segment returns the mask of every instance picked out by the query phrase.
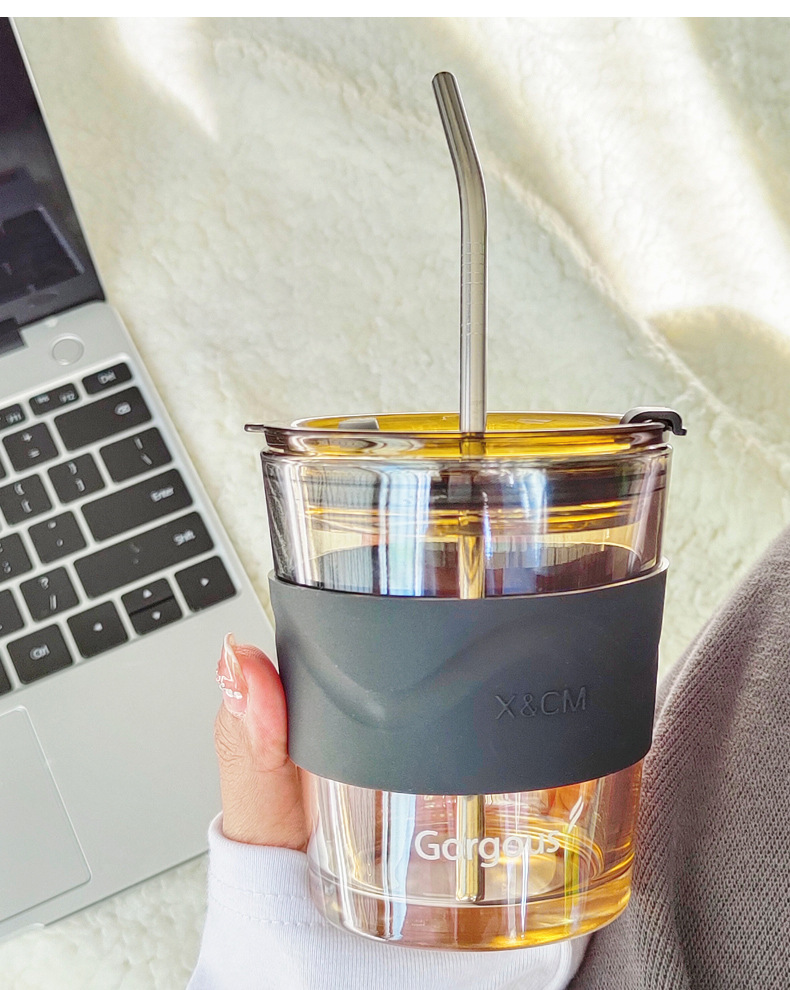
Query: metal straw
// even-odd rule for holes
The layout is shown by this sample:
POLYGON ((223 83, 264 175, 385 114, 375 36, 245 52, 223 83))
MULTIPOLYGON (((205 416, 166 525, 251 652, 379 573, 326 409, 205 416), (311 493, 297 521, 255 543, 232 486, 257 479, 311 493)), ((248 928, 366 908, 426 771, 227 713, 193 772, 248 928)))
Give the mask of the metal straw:
POLYGON ((482 171, 457 82, 452 72, 440 72, 433 78, 433 87, 457 179, 461 212, 461 287, 460 428, 462 432, 484 432, 486 427, 486 342, 487 320, 487 207, 485 187, 482 171))
MULTIPOLYGON (((460 410, 459 425, 462 434, 485 434, 486 425, 487 234, 487 211, 485 187, 481 168, 456 79, 450 72, 440 72, 433 78, 433 87, 457 179, 461 212, 460 410)), ((485 878, 478 846, 485 833, 485 799, 483 795, 457 795, 456 800, 456 831, 458 842, 456 865, 456 898, 461 901, 478 902, 483 899, 485 878)), ((485 547, 479 519, 472 512, 461 511, 458 520, 458 585, 461 599, 485 597, 485 547)), ((483 443, 466 437, 461 444, 462 453, 482 453, 483 443)))

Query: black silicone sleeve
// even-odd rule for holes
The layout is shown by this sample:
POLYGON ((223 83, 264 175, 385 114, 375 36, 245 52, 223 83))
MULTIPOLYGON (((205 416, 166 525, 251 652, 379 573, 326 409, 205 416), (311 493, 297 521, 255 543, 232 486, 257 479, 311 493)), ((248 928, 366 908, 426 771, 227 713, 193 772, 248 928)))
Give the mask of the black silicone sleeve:
POLYGON ((628 581, 584 591, 475 599, 374 596, 297 586, 274 577, 270 579, 280 671, 288 700, 290 757, 300 766, 318 775, 363 787, 418 794, 502 793, 553 787, 604 776, 634 764, 646 754, 651 744, 658 655, 666 572, 665 563, 650 574, 628 581))

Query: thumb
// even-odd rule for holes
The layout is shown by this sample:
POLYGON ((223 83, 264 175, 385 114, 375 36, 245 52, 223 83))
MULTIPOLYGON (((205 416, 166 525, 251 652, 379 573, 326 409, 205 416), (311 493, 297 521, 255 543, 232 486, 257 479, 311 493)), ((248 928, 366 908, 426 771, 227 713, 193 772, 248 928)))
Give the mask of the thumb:
POLYGON ((225 638, 216 677, 223 694, 223 702, 215 723, 215 744, 219 762, 223 812, 222 832, 232 840, 253 844, 278 846, 302 850, 306 848, 308 833, 299 772, 287 755, 286 702, 280 678, 269 658, 255 647, 237 645, 231 634, 225 638))

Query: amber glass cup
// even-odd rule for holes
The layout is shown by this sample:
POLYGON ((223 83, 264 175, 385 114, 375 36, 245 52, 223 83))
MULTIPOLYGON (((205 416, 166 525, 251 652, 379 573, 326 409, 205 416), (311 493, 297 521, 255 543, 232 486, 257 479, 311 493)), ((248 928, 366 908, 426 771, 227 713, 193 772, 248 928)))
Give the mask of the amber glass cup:
MULTIPOLYGON (((481 597, 538 595, 598 588, 648 574, 662 566, 662 531, 671 451, 660 423, 622 425, 617 416, 553 413, 491 414, 485 436, 460 434, 457 416, 440 414, 387 415, 356 420, 332 418, 301 421, 289 427, 266 426, 263 468, 277 578, 293 584, 373 596, 481 597)), ((542 790, 475 795, 403 793, 362 787, 303 773, 312 831, 308 851, 312 894, 323 915, 339 926, 366 936, 412 946, 479 950, 538 945, 592 931, 615 919, 629 899, 641 771, 641 761, 606 776, 542 790)), ((545 700, 547 705, 580 705, 578 693, 545 700)))

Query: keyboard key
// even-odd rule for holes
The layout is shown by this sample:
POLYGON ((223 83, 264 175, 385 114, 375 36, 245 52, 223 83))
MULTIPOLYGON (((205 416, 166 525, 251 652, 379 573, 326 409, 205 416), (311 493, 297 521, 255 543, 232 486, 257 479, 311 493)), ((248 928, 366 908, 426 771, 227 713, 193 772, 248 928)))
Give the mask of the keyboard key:
POLYGON ((95 394, 106 389, 112 388, 131 379, 131 372, 126 363, 121 363, 112 367, 103 370, 83 378, 83 386, 88 394, 95 394))
POLYGON ((95 461, 90 454, 85 454, 53 467, 48 470, 49 477, 61 502, 66 503, 104 488, 104 484, 95 461))
POLYGON ((20 589, 34 621, 41 621, 78 604, 78 598, 65 568, 59 568, 21 583, 20 589))
POLYGON ((220 557, 213 557, 176 573, 175 577, 190 609, 196 611, 209 607, 234 595, 236 590, 220 557))
POLYGON ((105 540, 189 506, 193 502, 178 471, 171 470, 86 504, 82 508, 84 517, 94 537, 98 540, 105 540))
POLYGON ((25 685, 72 664, 72 657, 57 625, 53 625, 34 632, 8 644, 8 650, 20 679, 25 685))
POLYGON ((8 407, 3 408, 0 412, 0 431, 13 427, 26 420, 26 414, 21 405, 17 403, 8 407))
POLYGON ((112 480, 121 482, 157 467, 163 466, 171 461, 171 457, 158 429, 152 428, 138 434, 99 449, 112 480))
POLYGON ((0 480, 4 479, 7 475, 7 472, 4 465, 0 459, 0 480))
POLYGON ((122 596, 122 602, 127 612, 131 614, 142 609, 159 603, 164 600, 174 596, 171 587, 166 579, 158 579, 127 593, 122 596))
POLYGON ((23 471, 54 458, 59 454, 46 424, 39 423, 3 438, 3 443, 13 466, 16 471, 23 471))
POLYGON ((50 500, 39 477, 33 475, 6 486, 0 488, 0 507, 9 525, 14 525, 47 511, 52 507, 50 500))
POLYGON ((12 688, 9 678, 2 664, 0 664, 0 695, 9 692, 12 688))
POLYGON ((21 537, 17 534, 10 534, 0 539, 0 583, 32 570, 32 564, 23 544, 21 537))
POLYGON ((194 512, 100 550, 75 562, 75 567, 88 597, 96 598, 124 585, 143 579, 156 572, 181 563, 213 548, 213 542, 198 514, 194 512))
POLYGON ((54 421, 67 449, 71 450, 100 440, 139 425, 152 419, 150 412, 137 388, 130 388, 94 402, 83 405, 70 412, 59 414, 54 421))
POLYGON ((108 601, 69 618, 68 625, 82 657, 88 659, 128 641, 128 637, 114 604, 108 601))
POLYGON ((182 615, 182 611, 175 598, 169 598, 160 603, 138 611, 131 614, 130 618, 135 631, 142 635, 178 620, 182 615))
POLYGON ((30 399, 30 405, 34 415, 41 415, 52 410, 79 401, 79 395, 74 384, 67 384, 39 394, 30 399))
POLYGON ((41 562, 47 564, 82 549, 86 546, 86 542, 72 512, 67 512, 30 527, 28 532, 41 562))
POLYGON ((12 634, 20 629, 24 627, 24 621, 17 606, 13 595, 10 590, 5 590, 0 593, 0 637, 12 634))

